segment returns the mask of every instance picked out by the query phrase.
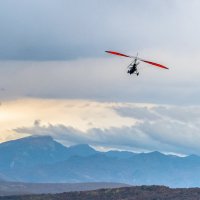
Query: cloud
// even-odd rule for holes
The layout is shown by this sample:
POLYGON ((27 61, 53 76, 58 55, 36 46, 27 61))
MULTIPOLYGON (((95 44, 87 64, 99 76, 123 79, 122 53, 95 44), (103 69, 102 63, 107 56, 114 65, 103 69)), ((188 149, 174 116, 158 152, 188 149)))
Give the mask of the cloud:
POLYGON ((96 0, 92 1, 88 0, 83 1, 77 0, 70 0, 66 1, 62 0, 28 0, 30 1, 23 0, 13 1, 9 0, 0 2, 0 24, 1 28, 0 39, 0 59, 5 60, 66 60, 78 58, 99 56, 104 50, 113 49, 131 52, 142 51, 145 49, 167 49, 174 52, 180 51, 189 52, 200 47, 198 40, 200 30, 196 24, 198 24, 199 12, 198 8, 200 4, 198 0, 195 0, 191 3, 186 0, 172 0, 166 1, 152 0, 151 2, 144 0, 127 0, 122 2, 113 0, 108 1, 104 0, 96 0))
POLYGON ((67 127, 63 125, 48 125, 46 126, 42 126, 38 127, 34 126, 29 128, 23 127, 15 129, 16 133, 24 133, 32 135, 50 135, 61 142, 66 145, 73 144, 79 144, 86 143, 95 146, 108 147, 106 148, 130 149, 135 150, 142 149, 148 151, 156 148, 155 145, 156 142, 152 140, 149 136, 141 132, 134 127, 111 128, 109 129, 101 129, 97 128, 91 129, 86 133, 71 127, 67 127))
POLYGON ((188 154, 196 154, 200 155, 200 149, 199 145, 200 141, 200 131, 199 127, 200 123, 200 117, 196 117, 196 112, 200 112, 200 107, 187 107, 187 109, 182 106, 168 106, 136 104, 120 104, 118 105, 111 105, 114 110, 123 117, 128 117, 134 119, 137 123, 128 126, 126 125, 120 127, 98 128, 92 128, 87 130, 87 132, 83 132, 72 127, 67 126, 63 124, 50 125, 42 125, 40 126, 36 125, 28 127, 19 127, 14 130, 19 134, 29 134, 50 135, 61 142, 66 145, 82 143, 87 143, 91 145, 103 148, 118 149, 137 151, 160 151, 165 153, 188 154), (175 116, 173 111, 177 111, 175 116), (142 110, 142 116, 140 115, 142 110), (194 118, 189 116, 195 116, 194 118))
POLYGON ((113 106, 113 110, 114 109, 121 115, 125 117, 132 117, 137 119, 141 119, 149 122, 153 122, 161 120, 165 120, 172 121, 174 122, 187 124, 188 123, 195 123, 195 124, 200 122, 200 106, 186 106, 164 105, 148 104, 144 105, 140 104, 136 105, 132 104, 128 104, 130 105, 118 106, 113 106))
POLYGON ((199 104, 200 95, 199 88, 200 81, 199 77, 200 71, 198 67, 197 67, 200 60, 196 55, 193 55, 190 64, 187 57, 183 58, 178 56, 174 57, 174 55, 168 52, 163 55, 160 54, 164 63, 170 62, 174 64, 168 71, 145 65, 141 63, 139 67, 140 77, 130 76, 126 73, 126 66, 129 64, 130 60, 115 58, 111 57, 98 59, 83 59, 63 62, 59 61, 49 62, 0 62, 0 86, 6 89, 4 92, 0 92, 1 99, 8 99, 28 97, 52 99, 58 98, 61 99, 89 99, 114 102, 139 102, 150 103, 173 104, 187 104, 185 105, 199 104), (188 66, 190 66, 190 71, 188 71, 188 66))
POLYGON ((127 117, 133 117, 137 119, 142 120, 154 121, 159 119, 160 118, 158 114, 153 111, 153 109, 151 109, 145 106, 144 107, 132 106, 129 106, 125 107, 119 107, 113 108, 121 115, 127 117))
POLYGON ((66 145, 85 143, 95 146, 100 147, 113 149, 118 149, 136 151, 160 151, 166 153, 186 154, 200 154, 199 141, 200 143, 199 130, 190 127, 186 127, 182 125, 175 123, 168 123, 166 126, 166 122, 160 122, 154 124, 144 123, 137 126, 117 128, 101 129, 91 129, 86 133, 82 132, 71 127, 67 127, 63 125, 59 125, 55 126, 51 125, 40 127, 32 127, 28 128, 24 127, 16 129, 14 130, 18 133, 24 133, 32 135, 51 135, 55 139, 61 142, 66 145))
POLYGON ((54 125, 62 124, 84 132, 91 128, 102 128, 102 129, 111 127, 120 127, 125 125, 129 126, 135 123, 134 119, 126 117, 122 117, 115 112, 112 108, 112 106, 118 104, 116 103, 97 102, 86 100, 76 100, 44 99, 21 99, 9 101, 3 101, 0 107, 0 133, 1 131, 0 140, 1 142, 7 140, 7 138, 16 138, 22 136, 13 131, 16 127, 30 127, 34 124, 35 127, 46 126, 49 124, 54 125))

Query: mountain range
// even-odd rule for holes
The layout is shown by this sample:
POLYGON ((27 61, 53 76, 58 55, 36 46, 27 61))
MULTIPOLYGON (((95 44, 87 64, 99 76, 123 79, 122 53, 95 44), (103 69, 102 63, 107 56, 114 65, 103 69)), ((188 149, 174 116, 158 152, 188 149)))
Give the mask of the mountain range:
POLYGON ((24 138, 6 142, 0 144, 0 179, 6 181, 26 182, 35 183, 73 183, 96 182, 113 182, 124 183, 134 185, 164 185, 172 187, 200 187, 200 157, 196 155, 193 155, 182 157, 171 155, 166 155, 159 152, 141 153, 135 153, 124 151, 115 151, 101 152, 94 149, 87 144, 83 144, 67 147, 55 141, 49 136, 32 136, 24 138))

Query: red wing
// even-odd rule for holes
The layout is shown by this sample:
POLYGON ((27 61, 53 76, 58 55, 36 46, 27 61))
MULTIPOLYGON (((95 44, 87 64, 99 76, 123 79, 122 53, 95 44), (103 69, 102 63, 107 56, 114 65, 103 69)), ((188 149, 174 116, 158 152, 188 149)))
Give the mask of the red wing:
POLYGON ((170 69, 168 68, 167 67, 157 63, 149 61, 143 60, 141 58, 141 62, 142 61, 149 64, 162 68, 166 69, 170 69))
POLYGON ((104 52, 108 53, 120 56, 132 58, 135 58, 146 63, 156 66, 161 68, 168 69, 170 68, 167 68, 167 67, 157 63, 145 60, 142 59, 137 57, 131 56, 126 55, 118 52, 112 51, 106 51, 104 52))
POLYGON ((104 51, 107 53, 114 54, 115 55, 127 57, 131 58, 132 57, 118 52, 110 51, 104 51))

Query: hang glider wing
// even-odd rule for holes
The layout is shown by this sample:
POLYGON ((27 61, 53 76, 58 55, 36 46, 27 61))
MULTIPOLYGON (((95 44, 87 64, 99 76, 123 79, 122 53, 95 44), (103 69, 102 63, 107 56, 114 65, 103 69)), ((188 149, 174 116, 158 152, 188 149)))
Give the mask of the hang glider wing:
POLYGON ((150 61, 145 60, 134 56, 131 56, 117 52, 113 51, 104 51, 107 53, 115 55, 120 56, 131 58, 136 58, 141 61, 147 63, 151 65, 153 65, 157 67, 159 67, 165 69, 169 69, 169 68, 165 66, 158 63, 157 63, 150 61))
POLYGON ((108 53, 120 56, 132 58, 132 57, 118 52, 112 51, 106 51, 104 52, 108 53))
POLYGON ((162 68, 166 69, 170 69, 169 68, 163 65, 153 62, 141 59, 139 59, 139 60, 152 65, 162 68))

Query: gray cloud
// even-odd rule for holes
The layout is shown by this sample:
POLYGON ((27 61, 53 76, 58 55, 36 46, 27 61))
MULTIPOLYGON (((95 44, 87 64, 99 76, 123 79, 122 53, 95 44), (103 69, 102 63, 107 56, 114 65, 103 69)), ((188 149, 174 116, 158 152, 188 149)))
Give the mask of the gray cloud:
POLYGON ((168 71, 158 69, 144 65, 140 67, 141 76, 137 77, 133 76, 129 76, 126 72, 126 67, 130 61, 110 58, 108 59, 85 59, 63 62, 6 62, 0 62, 0 87, 5 88, 5 92, 0 92, 1 99, 28 97, 43 98, 51 98, 92 99, 106 101, 140 102, 147 102, 164 104, 180 104, 184 105, 199 104, 200 96, 199 86, 200 82, 199 75, 200 73, 199 68, 196 67, 200 59, 193 56, 192 65, 190 62, 190 72, 187 68, 188 64, 186 58, 185 60, 181 57, 174 58, 172 54, 168 54, 168 57, 163 57, 163 60, 174 60, 176 67, 172 68, 168 71))
POLYGON ((141 107, 126 105, 128 106, 118 107, 113 107, 118 113, 119 114, 126 117, 133 117, 133 118, 145 120, 150 122, 153 121, 166 120, 175 122, 180 123, 186 123, 184 124, 190 123, 194 124, 195 123, 199 123, 200 121, 200 107, 198 106, 174 106, 164 105, 144 106, 139 106, 141 107))
POLYGON ((128 107, 120 107, 122 108, 118 107, 114 108, 120 115, 127 117, 133 117, 137 119, 142 120, 154 121, 160 118, 158 114, 153 111, 153 109, 149 109, 148 107, 140 107, 134 106, 130 107, 126 106, 128 107))
POLYGON ((0 59, 8 60, 12 59, 16 60, 65 60, 84 57, 92 57, 102 55, 104 50, 112 49, 135 52, 150 48, 169 50, 174 52, 179 51, 189 52, 199 48, 198 38, 200 30, 196 24, 198 24, 199 12, 199 0, 193 0, 192 2, 176 0, 166 0, 162 1, 156 0, 149 1, 143 0, 139 1, 135 0, 116 1, 96 0, 92 1, 88 0, 83 1, 77 0, 28 0, 30 1, 22 0, 15 1, 9 0, 4 0, 0 2, 0 24, 1 28, 0 39, 0 59))

